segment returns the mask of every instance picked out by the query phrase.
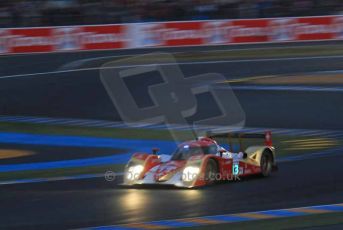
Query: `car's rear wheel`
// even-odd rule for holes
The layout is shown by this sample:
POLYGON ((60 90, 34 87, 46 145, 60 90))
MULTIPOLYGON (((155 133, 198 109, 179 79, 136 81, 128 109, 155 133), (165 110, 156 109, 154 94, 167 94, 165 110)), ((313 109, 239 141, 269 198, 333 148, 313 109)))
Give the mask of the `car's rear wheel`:
POLYGON ((205 175, 206 184, 209 185, 214 184, 216 182, 218 174, 218 167, 214 159, 209 159, 206 166, 205 175))
POLYGON ((261 172, 262 176, 267 177, 271 175, 272 169, 273 161, 271 152, 267 150, 264 150, 263 154, 262 152, 260 167, 261 165, 261 172))

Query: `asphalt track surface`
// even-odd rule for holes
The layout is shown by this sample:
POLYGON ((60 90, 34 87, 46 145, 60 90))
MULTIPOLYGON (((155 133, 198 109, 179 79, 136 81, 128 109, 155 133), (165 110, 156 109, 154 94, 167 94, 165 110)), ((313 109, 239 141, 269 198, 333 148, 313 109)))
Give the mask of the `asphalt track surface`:
MULTIPOLYGON (((254 177, 238 182, 226 183, 197 190, 188 190, 164 188, 145 189, 127 189, 119 187, 115 182, 106 182, 104 178, 87 180, 4 186, 0 187, 0 228, 5 229, 55 229, 75 228, 178 218, 284 208, 343 202, 343 158, 339 155, 335 156, 301 161, 282 163, 278 172, 265 179, 254 177)), ((69 73, 58 77, 53 74, 38 78, 33 76, 14 78, 0 79, 0 96, 1 114, 16 115, 35 115, 59 117, 89 118, 117 120, 118 116, 100 83, 97 71, 89 71, 80 73, 69 73)), ((238 91, 234 91, 246 113, 246 125, 250 127, 303 128, 343 130, 342 92, 302 92, 272 91, 238 91)), ((332 58, 322 58, 248 61, 186 65, 181 66, 186 76, 210 72, 219 72, 225 75, 228 79, 232 78, 262 75, 338 70, 342 70, 343 56, 332 58)), ((1 72, 2 76, 35 72, 53 71, 72 60, 109 55, 116 55, 116 53, 107 52, 103 53, 85 53, 71 54, 43 55, 5 57, 2 66, 8 66, 7 70, 1 72), (21 66, 15 67, 16 62, 21 66)))
POLYGON ((238 182, 225 183, 197 190, 190 190, 166 188, 162 189, 156 188, 128 189, 119 187, 103 178, 88 180, 57 182, 53 182, 42 184, 34 184, 7 186, 1 188, 1 227, 7 229, 11 227, 30 229, 58 229, 130 223, 155 220, 223 214, 306 206, 311 205, 337 203, 342 202, 343 180, 341 167, 343 159, 335 157, 285 163, 280 166, 280 170, 270 178, 251 178, 238 182))
MULTIPOLYGON (((2 115, 24 115, 113 120, 121 120, 99 79, 99 70, 87 71, 7 78, 0 79, 0 110, 2 115)), ((342 94, 338 92, 305 92, 269 91, 242 91, 236 90, 236 95, 246 114, 246 126, 253 127, 296 128, 321 129, 343 129, 343 121, 339 118, 343 117, 343 108, 341 104, 342 94)), ((224 75, 227 79, 236 78, 268 75, 340 70, 342 69, 343 57, 319 58, 286 59, 274 60, 269 59, 241 61, 218 63, 179 64, 185 76, 192 76, 205 73, 219 73, 224 75)), ((76 60, 75 54, 65 54, 65 58, 58 53, 56 60, 52 54, 43 55, 44 61, 40 55, 12 57, 5 57, 3 66, 13 69, 11 75, 26 73, 41 72, 35 69, 36 63, 40 63, 44 71, 54 71, 66 64, 70 63, 70 55, 76 60), (17 59, 20 64, 17 68, 12 67, 17 59)), ((105 56, 98 53, 78 53, 80 59, 116 55, 107 51, 105 56)), ((99 61, 90 61, 80 67, 99 66, 99 61)), ((114 58, 102 59, 100 63, 104 63, 114 58)), ((136 84, 133 89, 135 90, 141 86, 136 84)), ((205 113, 210 111, 210 108, 205 108, 205 113)))

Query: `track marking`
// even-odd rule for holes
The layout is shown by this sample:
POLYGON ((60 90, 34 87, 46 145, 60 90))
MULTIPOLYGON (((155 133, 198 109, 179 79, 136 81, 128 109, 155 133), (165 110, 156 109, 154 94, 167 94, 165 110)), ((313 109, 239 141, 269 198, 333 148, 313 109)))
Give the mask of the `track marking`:
POLYGON ((168 226, 164 226, 151 224, 147 224, 141 223, 143 224, 129 224, 125 225, 125 227, 137 229, 146 229, 150 230, 157 229, 165 229, 169 228, 168 226))
POLYGON ((325 210, 316 209, 306 208, 296 208, 292 209, 289 209, 296 212, 301 212, 311 214, 315 214, 328 213, 331 211, 325 210))
POLYGON ((236 214, 235 216, 245 217, 257 219, 265 219, 276 218, 277 216, 270 215, 258 213, 245 213, 241 214, 236 214))
POLYGON ((302 147, 310 147, 308 146, 319 147, 331 146, 335 146, 337 145, 336 142, 333 141, 331 142, 315 143, 302 144, 298 144, 297 146, 302 147))
MULTIPOLYGON (((343 92, 343 87, 314 87, 294 86, 230 86, 231 89, 238 90, 257 91, 294 91, 299 92, 303 91, 314 92, 343 92)), ((222 87, 225 88, 225 87, 226 86, 222 87)))
POLYGON ((34 152, 22 150, 5 149, 1 149, 0 152, 0 159, 5 159, 16 158, 23 157, 27 156, 34 155, 34 152))
POLYGON ((228 80, 221 82, 222 83, 240 83, 252 81, 257 80, 263 79, 276 78, 281 76, 278 75, 268 75, 264 76, 258 76, 252 77, 240 78, 228 80))
POLYGON ((308 146, 310 147, 302 147, 288 148, 284 150, 292 151, 307 150, 311 150, 315 151, 314 150, 326 149, 328 149, 326 148, 330 146, 320 147, 322 148, 318 147, 314 147, 308 146))
POLYGON ((303 150, 315 150, 326 149, 331 148, 338 145, 338 143, 336 140, 327 138, 310 138, 308 139, 289 140, 283 141, 281 142, 289 146, 284 149, 286 150, 292 151, 303 150))
POLYGON ((180 221, 188 222, 192 222, 202 224, 215 224, 226 223, 222 221, 220 221, 212 220, 204 218, 192 218, 188 219, 180 219, 180 221))
POLYGON ((286 140, 282 142, 287 143, 301 143, 306 142, 304 143, 312 142, 316 142, 316 143, 320 142, 331 141, 331 140, 324 138, 311 138, 307 139, 303 139, 291 140, 286 140))
POLYGON ((135 223, 119 225, 105 226, 93 227, 85 228, 91 230, 105 230, 112 229, 110 230, 129 229, 137 228, 140 229, 148 229, 146 228, 140 228, 140 226, 160 226, 168 228, 172 227, 175 228, 192 227, 203 226, 207 226, 225 223, 244 222, 249 222, 264 219, 268 220, 269 219, 282 218, 304 216, 327 213, 332 213, 343 212, 343 204, 339 204, 312 206, 302 207, 296 208, 282 209, 242 213, 222 215, 209 216, 205 216, 192 218, 188 218, 168 220, 155 221, 139 223, 135 223), (185 225, 185 222, 192 223, 197 225, 185 225))
POLYGON ((282 58, 249 59, 237 60, 208 61, 187 62, 169 63, 157 63, 151 64, 133 65, 129 65, 106 67, 100 67, 84 68, 69 70, 64 70, 44 72, 33 73, 2 76, 0 76, 0 79, 18 78, 23 77, 36 77, 46 75, 51 75, 65 73, 81 72, 86 71, 90 71, 103 69, 107 69, 130 68, 136 67, 157 66, 167 66, 179 64, 180 65, 193 65, 214 64, 237 63, 261 62, 274 61, 305 60, 328 59, 341 59, 343 58, 342 54, 338 56, 327 56, 305 57, 282 58))

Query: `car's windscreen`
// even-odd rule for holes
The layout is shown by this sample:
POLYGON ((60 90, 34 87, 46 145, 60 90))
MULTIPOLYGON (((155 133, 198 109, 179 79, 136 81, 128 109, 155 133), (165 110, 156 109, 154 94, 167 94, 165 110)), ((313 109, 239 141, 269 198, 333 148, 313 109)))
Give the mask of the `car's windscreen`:
POLYGON ((191 146, 185 145, 177 148, 175 152, 173 154, 171 160, 186 160, 193 156, 211 154, 216 154, 217 152, 217 146, 215 145, 206 146, 202 147, 198 146, 191 146))

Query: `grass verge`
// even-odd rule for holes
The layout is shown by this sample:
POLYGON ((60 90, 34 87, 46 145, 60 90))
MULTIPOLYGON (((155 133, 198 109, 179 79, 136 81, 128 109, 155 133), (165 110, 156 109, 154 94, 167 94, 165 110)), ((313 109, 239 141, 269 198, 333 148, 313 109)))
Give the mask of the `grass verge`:
POLYGON ((343 55, 343 45, 332 45, 300 46, 290 47, 286 45, 284 47, 262 48, 251 49, 223 50, 207 51, 201 53, 206 53, 206 55, 201 55, 197 52, 187 52, 174 55, 178 61, 196 60, 200 60, 233 59, 256 58, 266 58, 289 57, 295 57, 318 56, 324 56, 343 55))

